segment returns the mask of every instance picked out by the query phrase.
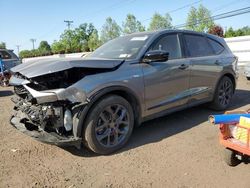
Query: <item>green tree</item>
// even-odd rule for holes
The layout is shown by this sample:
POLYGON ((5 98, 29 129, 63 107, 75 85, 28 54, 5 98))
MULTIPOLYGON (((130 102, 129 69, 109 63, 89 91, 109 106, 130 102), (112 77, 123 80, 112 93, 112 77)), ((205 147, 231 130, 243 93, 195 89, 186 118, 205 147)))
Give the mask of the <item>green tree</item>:
POLYGON ((235 37, 236 36, 236 32, 234 31, 232 27, 228 27, 230 28, 225 32, 225 36, 226 38, 231 37, 235 37))
POLYGON ((155 13, 152 18, 150 23, 149 26, 148 30, 151 31, 163 29, 171 29, 172 27, 172 23, 171 25, 172 20, 171 16, 168 13, 163 16, 161 14, 157 13, 155 13))
POLYGON ((191 7, 190 11, 188 14, 187 20, 186 23, 186 27, 187 29, 202 32, 207 32, 211 27, 215 25, 211 17, 211 13, 207 8, 202 5, 200 5, 198 9, 191 7))
POLYGON ((94 31, 95 30, 96 30, 93 24, 91 23, 87 24, 89 23, 83 23, 85 24, 81 24, 78 28, 75 29, 75 33, 74 37, 75 41, 76 42, 80 44, 80 47, 81 51, 89 51, 88 42, 89 38, 94 31))
POLYGON ((47 41, 41 41, 39 45, 38 50, 41 56, 42 55, 50 55, 51 53, 51 48, 47 41))
POLYGON ((225 36, 226 37, 234 37, 241 36, 250 35, 250 27, 246 26, 245 27, 234 30, 232 27, 228 27, 230 28, 226 31, 225 36))
POLYGON ((197 20, 197 9, 193 7, 191 7, 189 12, 188 15, 186 23, 186 28, 190 30, 196 30, 196 27, 198 23, 197 20))
POLYGON ((119 25, 110 17, 109 16, 106 20, 106 21, 102 28, 101 35, 101 42, 104 43, 110 40, 120 36, 121 34, 121 29, 119 25))
POLYGON ((24 58, 32 57, 32 54, 30 50, 22 50, 21 52, 20 50, 19 56, 21 59, 24 58))
POLYGON ((64 54, 66 51, 66 46, 61 42, 63 41, 54 41, 52 45, 51 46, 52 52, 55 54, 64 54))
POLYGON ((237 31, 236 29, 236 36, 244 36, 244 31, 242 29, 238 29, 237 31))
POLYGON ((41 54, 39 50, 38 49, 34 49, 30 51, 31 55, 31 57, 36 57, 41 56, 41 54))
POLYGON ((92 23, 88 24, 89 23, 85 23, 83 24, 82 24, 78 27, 72 30, 66 30, 61 34, 60 39, 59 41, 55 41, 55 45, 54 43, 52 44, 53 48, 53 50, 52 48, 53 53, 71 53, 84 51, 88 51, 90 50, 88 44, 89 37, 90 37, 94 30, 96 30, 93 24, 92 23))
POLYGON ((64 31, 60 36, 60 40, 57 42, 62 43, 59 45, 64 47, 64 51, 67 53, 71 53, 73 52, 80 51, 81 47, 79 43, 76 41, 78 41, 75 33, 75 30, 68 30, 68 29, 64 31))
POLYGON ((0 49, 6 49, 6 43, 4 42, 0 42, 0 49))
POLYGON ((141 22, 137 20, 135 16, 132 14, 128 14, 124 23, 123 24, 123 33, 128 34, 136 32, 140 32, 145 31, 145 27, 141 24, 141 22))
POLYGON ((246 26, 242 28, 243 34, 246 35, 250 35, 250 27, 248 26, 246 26))
POLYGON ((90 36, 88 42, 88 46, 91 52, 92 51, 93 51, 101 45, 101 41, 99 39, 98 31, 96 30, 94 30, 90 36))

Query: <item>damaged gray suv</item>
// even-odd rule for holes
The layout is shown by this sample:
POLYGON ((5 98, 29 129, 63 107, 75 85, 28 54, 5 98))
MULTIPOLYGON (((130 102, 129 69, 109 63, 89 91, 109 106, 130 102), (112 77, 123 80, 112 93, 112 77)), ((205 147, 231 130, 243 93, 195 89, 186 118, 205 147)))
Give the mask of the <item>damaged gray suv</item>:
POLYGON ((87 57, 74 59, 68 58, 37 60, 37 62, 25 63, 13 68, 10 82, 14 87, 16 96, 12 99, 15 104, 14 113, 11 119, 11 124, 24 133, 44 142, 58 145, 71 144, 80 148, 82 143, 95 152, 101 154, 109 154, 123 147, 130 138, 133 128, 147 120, 162 116, 172 112, 203 103, 209 103, 211 107, 217 110, 224 110, 229 106, 236 86, 236 77, 237 59, 232 53, 222 38, 207 34, 188 31, 170 30, 138 33, 120 37, 106 43, 87 57))

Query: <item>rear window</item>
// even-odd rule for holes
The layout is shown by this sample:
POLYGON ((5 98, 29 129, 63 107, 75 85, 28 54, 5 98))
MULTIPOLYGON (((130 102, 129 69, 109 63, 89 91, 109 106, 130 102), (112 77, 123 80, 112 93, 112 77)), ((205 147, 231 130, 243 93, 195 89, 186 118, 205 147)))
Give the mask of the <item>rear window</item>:
POLYGON ((193 35, 185 34, 184 36, 187 48, 188 53, 188 57, 195 57, 206 56, 213 55, 213 51, 209 44, 208 43, 206 38, 202 36, 197 35, 193 35))
POLYGON ((224 47, 218 42, 212 39, 208 38, 208 40, 213 50, 216 55, 221 53, 224 49, 224 47))
POLYGON ((1 58, 4 59, 11 59, 11 55, 5 51, 0 51, 1 58))

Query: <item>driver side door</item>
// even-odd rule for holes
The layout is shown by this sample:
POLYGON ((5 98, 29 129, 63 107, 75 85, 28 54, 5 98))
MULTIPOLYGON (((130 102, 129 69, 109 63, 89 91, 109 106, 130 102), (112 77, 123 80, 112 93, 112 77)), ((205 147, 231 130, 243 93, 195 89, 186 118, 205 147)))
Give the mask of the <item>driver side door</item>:
POLYGON ((190 71, 190 62, 184 58, 182 52, 180 35, 176 33, 172 34, 167 34, 160 37, 154 42, 148 51, 159 50, 163 50, 169 52, 169 59, 164 62, 152 62, 143 64, 144 81, 145 87, 145 95, 146 115, 154 114, 162 111, 185 106, 187 103, 189 94, 188 91, 189 87, 190 71))

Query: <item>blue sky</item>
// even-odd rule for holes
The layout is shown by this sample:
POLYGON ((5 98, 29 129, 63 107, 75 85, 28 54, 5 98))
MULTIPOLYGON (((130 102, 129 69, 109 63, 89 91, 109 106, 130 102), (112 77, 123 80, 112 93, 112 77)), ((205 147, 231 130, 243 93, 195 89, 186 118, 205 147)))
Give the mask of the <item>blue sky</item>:
MULTIPOLYGON (((150 21, 148 19, 156 12, 163 14, 170 11, 171 16, 173 20, 173 25, 185 23, 186 18, 190 7, 187 7, 175 12, 171 12, 172 11, 190 4, 194 3, 193 6, 198 7, 200 2, 212 12, 212 15, 214 15, 236 9, 250 6, 250 0, 202 0, 198 3, 199 0, 174 0, 150 0, 110 0, 108 1, 94 0, 16 0, 0 0, 0 16, 2 19, 0 29, 0 41, 6 42, 8 48, 16 50, 16 44, 21 45, 20 49, 32 49, 32 44, 29 38, 34 38, 37 40, 35 46, 37 47, 41 40, 46 40, 50 43, 58 39, 60 35, 66 27, 64 20, 73 20, 74 22, 72 26, 76 27, 80 24, 86 22, 92 22, 96 28, 100 29, 105 21, 106 17, 111 16, 120 26, 128 13, 134 14, 138 20, 144 20, 142 23, 147 27, 150 21)), ((249 25, 250 14, 247 14, 216 21, 219 24, 224 27, 232 26, 237 28, 249 25)))

